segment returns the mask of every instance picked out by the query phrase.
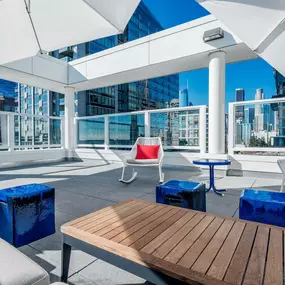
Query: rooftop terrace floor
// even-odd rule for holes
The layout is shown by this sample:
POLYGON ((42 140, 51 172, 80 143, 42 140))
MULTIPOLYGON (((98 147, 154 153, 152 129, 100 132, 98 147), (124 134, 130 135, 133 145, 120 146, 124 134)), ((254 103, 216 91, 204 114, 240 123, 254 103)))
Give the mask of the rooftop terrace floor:
MULTIPOLYGON (((65 223, 78 217, 130 198, 134 198, 155 201, 155 187, 158 183, 158 171, 151 169, 139 169, 139 175, 133 183, 128 185, 120 183, 118 180, 121 174, 121 164, 107 164, 90 160, 82 162, 64 162, 21 167, 0 170, 0 189, 23 184, 36 183, 43 183, 55 187, 56 191, 56 233, 48 237, 25 246, 19 249, 31 258, 50 273, 51 282, 59 281, 60 271, 61 237, 60 226, 65 223)), ((74 249, 72 253, 69 276, 69 283, 82 285, 101 284, 145 284, 144 280, 110 265, 87 254, 74 249)), ((269 174, 262 178, 256 178, 254 174, 246 177, 216 177, 216 188, 228 188, 225 196, 221 197, 211 192, 207 194, 207 212, 223 216, 229 216, 238 217, 238 208, 240 192, 245 188, 269 189, 279 191, 282 179, 277 179, 269 174)), ((176 179, 208 182, 208 171, 201 171, 195 167, 183 168, 164 166, 165 180, 176 179)))

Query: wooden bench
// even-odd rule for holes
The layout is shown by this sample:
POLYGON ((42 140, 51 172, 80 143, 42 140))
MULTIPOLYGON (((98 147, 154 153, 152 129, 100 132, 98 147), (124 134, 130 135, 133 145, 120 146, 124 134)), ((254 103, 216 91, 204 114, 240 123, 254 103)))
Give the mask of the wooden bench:
POLYGON ((71 250, 71 246, 95 256, 100 259, 141 277, 155 284, 200 284, 215 285, 238 284, 253 285, 257 284, 274 285, 283 284, 284 262, 284 251, 283 247, 284 235, 284 229, 231 218, 219 217, 209 214, 151 202, 132 199, 103 209, 65 224, 61 228, 63 236, 62 261, 62 281, 67 281, 69 263, 71 250))

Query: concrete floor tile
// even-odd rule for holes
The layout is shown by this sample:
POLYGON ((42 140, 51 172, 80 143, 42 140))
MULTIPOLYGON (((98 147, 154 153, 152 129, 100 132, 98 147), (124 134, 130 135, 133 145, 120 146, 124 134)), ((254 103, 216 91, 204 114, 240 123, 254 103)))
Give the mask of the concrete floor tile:
MULTIPOLYGON (((60 229, 61 225, 69 221, 121 201, 131 198, 137 198, 149 201, 155 201, 155 189, 158 182, 158 169, 140 168, 137 179, 129 185, 123 184, 118 181, 121 175, 121 164, 108 165, 92 161, 66 162, 34 167, 19 167, 15 169, 0 170, 0 189, 23 184, 34 183, 44 183, 54 187, 56 192, 56 233, 52 235, 32 243, 19 249, 30 257, 50 273, 51 281, 59 281, 60 271, 61 234, 60 229)), ((74 249, 72 252, 69 276, 69 284, 79 285, 143 284, 147 284, 144 280, 131 274, 119 269, 78 250, 74 249)), ((239 197, 244 188, 265 189, 279 191, 281 183, 279 179, 248 177, 224 177, 217 172, 216 179, 216 188, 228 188, 225 196, 221 197, 211 192, 207 194, 207 212, 222 216, 231 216, 238 217, 239 197)), ((195 167, 182 168, 165 166, 162 170, 165 174, 165 181, 172 180, 199 181, 209 183, 209 172, 195 167)), ((131 175, 132 168, 127 169, 127 175, 131 175)))
POLYGON ((140 284, 140 285, 145 283, 145 280, 127 272, 107 263, 101 260, 97 260, 89 266, 82 270, 80 273, 82 275, 88 279, 98 283, 98 284, 105 285, 123 285, 132 284, 132 285, 136 284, 140 284))
POLYGON ((215 180, 215 184, 218 189, 236 189, 237 187, 240 188, 251 188, 255 181, 255 178, 239 177, 223 177, 225 178, 215 180))
MULTIPOLYGON (((49 256, 29 246, 25 246, 18 249, 45 270, 49 273, 51 283, 60 281, 61 271, 60 262, 58 262, 49 258, 49 256)), ((77 272, 70 266, 70 268, 68 276, 71 276, 77 272)))
POLYGON ((233 216, 239 204, 239 196, 225 194, 224 198, 212 192, 208 192, 206 196, 206 212, 214 214, 220 216, 225 216, 229 217, 233 216))
POLYGON ((277 179, 261 178, 257 178, 255 182, 252 187, 253 188, 258 188, 266 190, 266 189, 276 191, 280 191, 281 185, 282 180, 281 179, 277 179))
POLYGON ((63 191, 59 190, 57 191, 56 192, 56 209, 57 209, 62 212, 69 213, 73 214, 74 215, 82 216, 98 210, 114 204, 114 202, 112 202, 96 198, 91 197, 87 197, 84 195, 79 194, 70 192, 68 191, 63 191))
POLYGON ((90 280, 78 273, 77 273, 73 275, 68 279, 68 284, 73 285, 100 285, 100 284, 94 281, 92 281, 90 280))
POLYGON ((146 194, 138 198, 138 199, 147 201, 156 202, 156 196, 155 192, 147 194, 146 194))

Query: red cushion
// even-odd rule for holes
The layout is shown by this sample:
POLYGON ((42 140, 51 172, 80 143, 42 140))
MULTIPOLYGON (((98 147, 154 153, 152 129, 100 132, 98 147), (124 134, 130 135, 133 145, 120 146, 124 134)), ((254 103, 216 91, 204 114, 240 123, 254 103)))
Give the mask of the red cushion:
POLYGON ((136 159, 158 159, 158 154, 160 146, 161 145, 143 145, 137 144, 137 150, 136 159))

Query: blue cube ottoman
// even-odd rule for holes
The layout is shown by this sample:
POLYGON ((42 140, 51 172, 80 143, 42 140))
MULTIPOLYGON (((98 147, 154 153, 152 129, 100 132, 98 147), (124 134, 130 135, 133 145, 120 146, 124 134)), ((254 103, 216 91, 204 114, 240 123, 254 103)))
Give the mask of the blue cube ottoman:
POLYGON ((181 207, 205 212, 206 210, 206 189, 205 184, 196 182, 192 182, 176 180, 171 180, 167 182, 156 187, 156 202, 159 203, 181 207))
POLYGON ((258 190, 251 190, 245 189, 240 197, 239 217, 242 219, 262 223, 284 227, 285 227, 285 193, 278 192, 274 192, 258 190))
POLYGON ((55 232, 54 189, 48 186, 39 184, 30 184, 28 185, 19 186, 6 189, 0 190, 0 237, 16 247, 19 247, 25 245, 54 233, 55 232))

